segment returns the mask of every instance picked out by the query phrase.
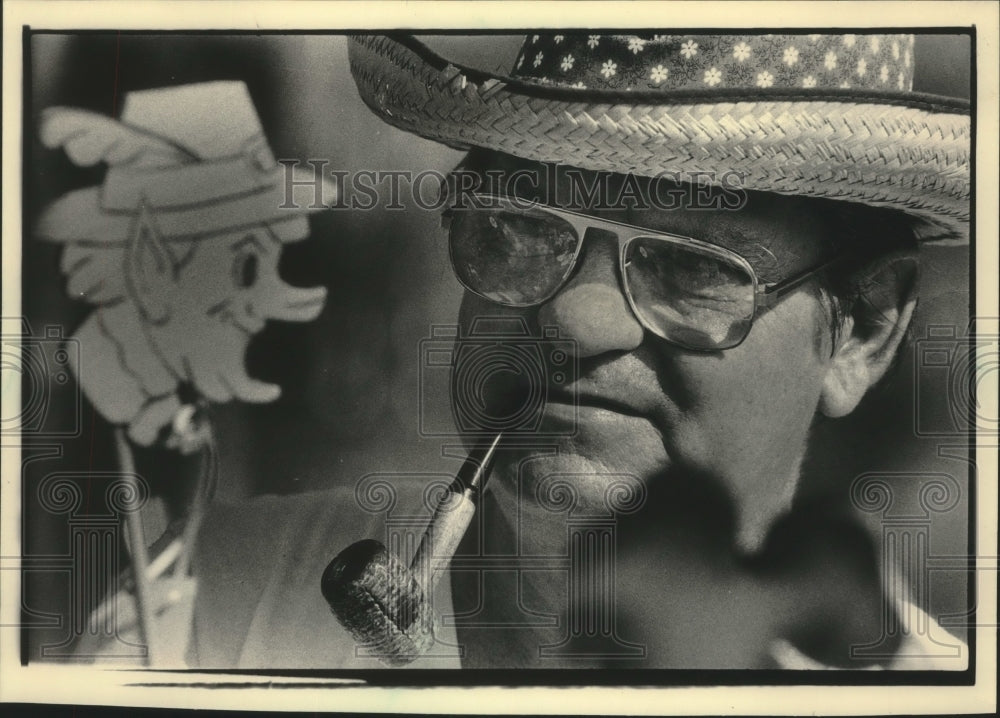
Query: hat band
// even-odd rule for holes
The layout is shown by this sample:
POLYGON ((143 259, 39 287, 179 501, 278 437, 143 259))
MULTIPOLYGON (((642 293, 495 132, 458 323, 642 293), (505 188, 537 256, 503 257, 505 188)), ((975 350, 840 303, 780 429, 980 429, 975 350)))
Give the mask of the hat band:
POLYGON ((154 168, 113 167, 108 172, 102 190, 101 207, 109 211, 131 211, 144 202, 156 208, 181 209, 192 209, 252 194, 277 183, 274 171, 265 172, 260 166, 243 155, 209 162, 198 162, 171 168, 154 168))

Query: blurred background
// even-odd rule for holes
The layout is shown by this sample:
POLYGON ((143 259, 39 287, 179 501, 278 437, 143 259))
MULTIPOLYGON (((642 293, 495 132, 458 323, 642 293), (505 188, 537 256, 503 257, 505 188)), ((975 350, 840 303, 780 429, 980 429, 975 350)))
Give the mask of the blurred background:
MULTIPOLYGON (((442 462, 440 441, 419 438, 420 343, 435 325, 454 323, 462 291, 451 273, 437 213, 410 208, 402 212, 378 206, 370 211, 334 210, 311 215, 312 238, 285 247, 280 269, 286 281, 299 286, 325 285, 329 294, 319 319, 307 324, 271 322, 251 343, 247 361, 250 375, 283 386, 282 398, 270 405, 230 404, 212 407, 211 417, 220 452, 219 499, 234 500, 257 494, 298 492, 354 482, 370 472, 451 470, 452 462, 442 462)), ((69 337, 91 309, 68 298, 59 265, 59 247, 32 239, 31 227, 46 204, 68 191, 101 183, 103 169, 84 170, 72 164, 61 151, 46 150, 33 135, 42 109, 61 104, 115 116, 129 91, 221 79, 246 81, 276 158, 327 160, 330 168, 344 170, 451 170, 462 153, 399 131, 380 122, 363 106, 349 74, 345 38, 325 35, 220 35, 86 33, 30 35, 30 75, 25 87, 25 229, 23 260, 24 310, 36 335, 46 326, 60 326, 69 337)), ((969 249, 926 249, 914 350, 906 353, 895 378, 848 419, 817 425, 815 447, 805 466, 802 500, 850 506, 849 487, 853 478, 871 472, 891 474, 904 484, 919 472, 944 474, 955 478, 962 494, 956 507, 934 515, 930 541, 932 554, 967 555, 968 462, 937 455, 943 438, 917 436, 921 415, 938 424, 948 412, 950 369, 926 366, 918 353, 928 325, 949 325, 961 336, 968 324, 969 249)), ((66 518, 40 508, 34 494, 39 480, 57 470, 91 475, 117 469, 110 428, 83 399, 79 437, 26 448, 24 483, 26 555, 65 555, 69 550, 66 518)), ((968 98, 970 83, 970 42, 967 36, 918 35, 915 51, 917 90, 968 98)), ((35 627, 27 632, 33 646, 63 640, 67 626, 46 624, 45 616, 64 615, 74 590, 66 574, 40 572, 27 576, 26 614, 35 627)), ((424 38, 444 56, 485 69, 507 72, 521 43, 519 35, 482 37, 446 36, 424 38)), ((152 449, 137 451, 138 471, 165 497, 192 480, 197 467, 170 451, 152 449)), ((933 575, 930 598, 933 614, 963 612, 967 576, 957 571, 933 575)), ((50 412, 72 415, 76 386, 49 387, 50 412)), ((863 515, 877 542, 884 531, 881 513, 863 515)), ((87 485, 87 500, 97 512, 104 490, 87 485)), ((29 647, 23 657, 38 659, 29 647)))

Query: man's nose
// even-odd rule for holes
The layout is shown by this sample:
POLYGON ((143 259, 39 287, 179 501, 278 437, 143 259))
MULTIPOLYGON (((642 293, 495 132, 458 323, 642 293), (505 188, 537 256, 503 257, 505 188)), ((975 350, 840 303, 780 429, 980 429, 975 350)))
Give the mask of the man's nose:
POLYGON ((592 231, 588 235, 582 248, 575 274, 556 296, 544 304, 539 310, 538 321, 541 326, 557 326, 561 336, 575 341, 578 356, 587 357, 613 351, 629 351, 638 347, 643 339, 643 329, 636 319, 629 306, 618 277, 618 246, 615 238, 592 231))

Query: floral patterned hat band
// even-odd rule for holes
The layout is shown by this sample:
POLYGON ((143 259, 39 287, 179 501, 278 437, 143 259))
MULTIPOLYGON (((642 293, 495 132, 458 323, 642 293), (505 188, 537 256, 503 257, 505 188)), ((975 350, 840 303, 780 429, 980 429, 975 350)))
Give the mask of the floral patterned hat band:
POLYGON ((910 91, 913 78, 913 36, 896 34, 725 35, 604 35, 570 33, 566 34, 538 34, 527 37, 516 60, 513 75, 521 79, 582 89, 632 91, 658 91, 767 88, 850 89, 910 91))

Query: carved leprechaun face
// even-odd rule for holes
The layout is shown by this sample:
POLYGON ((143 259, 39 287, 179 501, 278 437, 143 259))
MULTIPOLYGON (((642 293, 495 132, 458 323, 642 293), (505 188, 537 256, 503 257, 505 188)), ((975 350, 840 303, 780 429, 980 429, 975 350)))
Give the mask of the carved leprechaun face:
POLYGON ((125 256, 128 297, 140 308, 147 336, 162 359, 181 380, 189 381, 199 393, 215 403, 233 398, 254 402, 273 401, 280 393, 280 387, 251 378, 244 367, 245 352, 251 337, 262 329, 267 320, 310 321, 320 314, 326 295, 325 287, 295 288, 280 279, 277 268, 283 244, 267 224, 197 240, 183 257, 157 234, 152 218, 145 213, 125 256))

